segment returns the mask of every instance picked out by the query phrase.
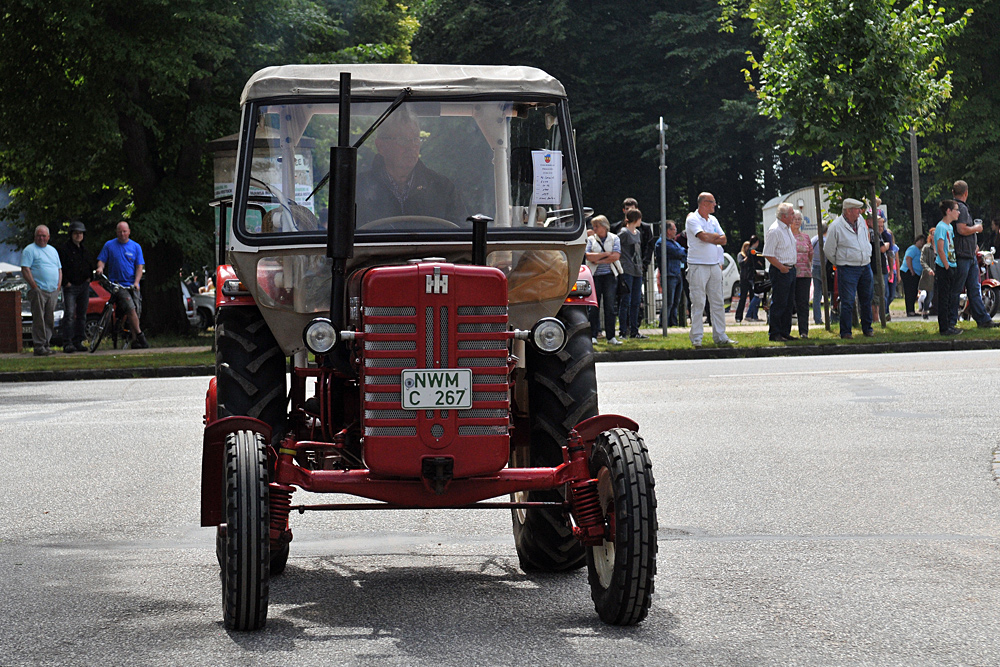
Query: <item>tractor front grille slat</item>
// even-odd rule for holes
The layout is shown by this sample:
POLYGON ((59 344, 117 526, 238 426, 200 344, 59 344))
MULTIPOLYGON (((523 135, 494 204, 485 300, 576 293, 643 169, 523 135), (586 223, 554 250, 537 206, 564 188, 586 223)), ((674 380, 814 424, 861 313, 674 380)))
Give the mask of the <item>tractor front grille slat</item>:
POLYGON ((411 340, 374 341, 370 340, 365 340, 365 349, 370 350, 383 351, 387 350, 391 351, 398 350, 415 350, 415 341, 411 340))
POLYGON ((456 365, 460 368, 500 367, 507 367, 507 357, 502 358, 496 357, 477 357, 467 358, 460 357, 456 365))
POLYGON ((507 329, 506 323, 492 322, 479 322, 477 323, 463 323, 458 325, 458 333, 504 333, 507 329))
POLYGON ((473 403, 482 402, 499 402, 508 400, 508 392, 485 392, 473 391, 473 403))
POLYGON ((507 340, 460 340, 458 343, 458 350, 507 350, 507 340))
POLYGON ((412 334, 416 332, 416 325, 412 323, 366 323, 364 328, 365 333, 388 334, 412 334))
POLYGON ((416 367, 416 359, 412 358, 396 357, 387 357, 381 358, 365 357, 365 366, 372 368, 398 368, 403 369, 416 367))
POLYGON ((458 428, 458 434, 461 436, 474 436, 497 435, 508 435, 508 427, 501 425, 465 425, 458 428))
POLYGON ((507 418, 508 414, 508 410, 504 409, 472 409, 458 411, 459 419, 494 419, 507 418))
POLYGON ((364 432, 366 437, 414 437, 416 434, 416 427, 412 426, 396 427, 370 427, 366 426, 364 432))
POLYGON ((416 420, 416 412, 411 410, 393 409, 386 409, 384 410, 365 410, 365 417, 366 421, 371 420, 416 420))
POLYGON ((376 402, 399 403, 401 400, 400 392, 365 392, 365 403, 376 402))

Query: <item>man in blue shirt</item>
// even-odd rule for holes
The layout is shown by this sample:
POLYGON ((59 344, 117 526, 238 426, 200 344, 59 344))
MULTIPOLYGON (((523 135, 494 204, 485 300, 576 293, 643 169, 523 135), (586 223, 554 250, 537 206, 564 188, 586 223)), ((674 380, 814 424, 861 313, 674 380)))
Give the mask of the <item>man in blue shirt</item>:
POLYGON ((34 242, 23 249, 21 264, 22 274, 29 287, 29 298, 32 317, 32 328, 33 354, 37 356, 48 356, 54 353, 49 347, 54 327, 54 312, 62 279, 62 267, 58 253, 48 242, 50 237, 49 229, 44 225, 38 225, 34 232, 34 242))
POLYGON ((116 304, 117 311, 127 318, 130 330, 134 333, 133 348, 146 348, 150 346, 140 328, 141 302, 140 283, 144 270, 144 260, 141 245, 129 239, 130 229, 127 222, 123 221, 116 226, 116 238, 106 242, 98 256, 97 265, 97 274, 103 274, 106 267, 109 280, 132 289, 119 291, 116 304))

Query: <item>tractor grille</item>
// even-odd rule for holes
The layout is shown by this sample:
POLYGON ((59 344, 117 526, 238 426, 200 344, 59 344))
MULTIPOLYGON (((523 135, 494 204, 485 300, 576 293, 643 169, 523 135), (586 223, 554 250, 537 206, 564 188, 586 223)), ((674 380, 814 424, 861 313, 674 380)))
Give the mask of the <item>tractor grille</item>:
MULTIPOLYGON (((505 334, 508 328, 506 306, 473 306, 420 302, 418 306, 364 306, 364 353, 364 435, 368 438, 412 437, 419 432, 440 438, 450 432, 452 436, 463 437, 507 436, 509 423, 508 344, 505 334), (466 410, 403 410, 401 404, 400 371, 412 368, 467 368, 472 370, 473 406, 466 410)), ((474 285, 464 285, 452 275, 451 287, 456 293, 472 300, 477 297, 474 285)))

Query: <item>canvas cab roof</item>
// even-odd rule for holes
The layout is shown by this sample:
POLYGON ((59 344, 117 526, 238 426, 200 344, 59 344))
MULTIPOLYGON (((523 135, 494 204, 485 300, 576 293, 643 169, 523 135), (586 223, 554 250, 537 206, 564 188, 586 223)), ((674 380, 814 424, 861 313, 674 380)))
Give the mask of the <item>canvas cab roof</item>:
POLYGON ((453 97, 457 98, 482 95, 533 95, 566 98, 565 89, 559 81, 538 68, 515 66, 404 64, 319 64, 315 65, 287 65, 265 68, 254 74, 246 84, 241 97, 241 106, 250 101, 269 98, 292 96, 313 96, 322 97, 337 96, 341 72, 350 72, 352 77, 352 95, 393 99, 405 86, 412 89, 411 98, 430 97, 436 98, 453 97))

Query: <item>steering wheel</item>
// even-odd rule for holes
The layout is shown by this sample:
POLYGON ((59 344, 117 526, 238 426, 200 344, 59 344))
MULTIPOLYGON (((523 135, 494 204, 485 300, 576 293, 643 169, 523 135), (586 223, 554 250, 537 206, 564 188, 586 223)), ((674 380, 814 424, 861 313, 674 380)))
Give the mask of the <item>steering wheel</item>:
POLYGON ((419 230, 427 227, 460 228, 460 226, 450 221, 440 218, 432 216, 413 216, 406 215, 402 216, 394 216, 374 220, 357 227, 356 230, 373 230, 388 227, 398 230, 419 230))

